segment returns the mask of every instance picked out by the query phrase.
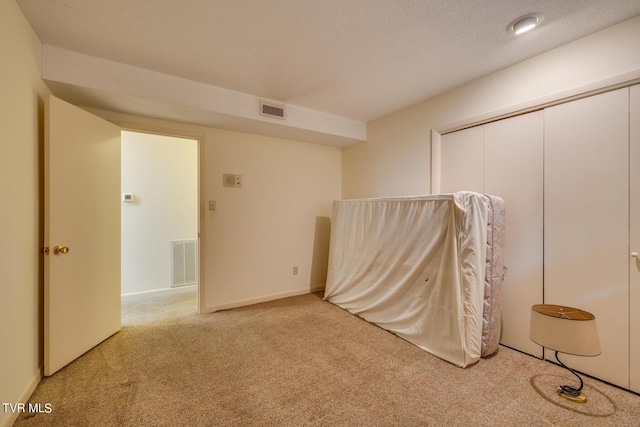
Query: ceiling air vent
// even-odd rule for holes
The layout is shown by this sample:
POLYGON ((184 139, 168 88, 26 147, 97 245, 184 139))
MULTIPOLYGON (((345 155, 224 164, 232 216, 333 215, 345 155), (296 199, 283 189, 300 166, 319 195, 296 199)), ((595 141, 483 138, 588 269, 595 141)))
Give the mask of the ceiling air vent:
POLYGON ((284 106, 280 106, 266 103, 264 102, 260 102, 260 114, 264 116, 272 117, 274 118, 285 119, 285 110, 284 106))

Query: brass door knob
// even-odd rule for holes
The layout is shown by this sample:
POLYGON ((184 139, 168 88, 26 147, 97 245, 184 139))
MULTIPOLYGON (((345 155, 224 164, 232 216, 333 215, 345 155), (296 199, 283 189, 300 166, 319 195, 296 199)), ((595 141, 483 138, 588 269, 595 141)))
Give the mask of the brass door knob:
POLYGON ((64 246, 55 246, 53 251, 55 255, 60 254, 65 254, 69 252, 69 248, 64 246))

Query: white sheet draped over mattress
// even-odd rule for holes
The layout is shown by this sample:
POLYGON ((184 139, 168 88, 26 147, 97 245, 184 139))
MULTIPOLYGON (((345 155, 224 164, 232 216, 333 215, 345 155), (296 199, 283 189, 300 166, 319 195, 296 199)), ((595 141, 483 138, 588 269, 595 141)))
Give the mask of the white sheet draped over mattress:
POLYGON ((462 367, 476 362, 481 356, 484 287, 487 249, 487 229, 489 198, 469 191, 449 195, 375 199, 342 200, 334 202, 328 272, 325 299, 388 330, 443 359, 462 367))

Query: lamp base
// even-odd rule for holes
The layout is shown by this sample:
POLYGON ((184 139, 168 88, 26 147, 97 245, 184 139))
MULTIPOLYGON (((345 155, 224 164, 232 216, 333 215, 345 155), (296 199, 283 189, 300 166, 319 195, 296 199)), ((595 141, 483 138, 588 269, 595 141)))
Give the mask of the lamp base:
POLYGON ((573 395, 565 393, 562 389, 563 388, 558 388, 557 392, 560 396, 566 399, 576 403, 585 403, 587 402, 587 398, 585 394, 581 392, 580 391, 578 395, 573 395))
POLYGON ((565 368, 571 372, 579 379, 580 383, 579 387, 575 387, 566 385, 561 385, 557 391, 559 395, 573 402, 580 403, 585 403, 587 400, 586 396, 581 392, 584 384, 582 378, 578 374, 578 373, 561 362, 558 356, 558 350, 555 354, 556 359, 561 366, 565 368))

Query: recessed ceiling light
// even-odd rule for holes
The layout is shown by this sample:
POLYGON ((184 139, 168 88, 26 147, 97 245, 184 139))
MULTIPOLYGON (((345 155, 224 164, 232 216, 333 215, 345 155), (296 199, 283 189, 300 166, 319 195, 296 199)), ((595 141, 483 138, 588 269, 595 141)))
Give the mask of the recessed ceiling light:
POLYGON ((544 15, 541 13, 531 13, 520 17, 510 23, 507 28, 507 32, 512 34, 519 35, 531 30, 536 27, 540 25, 544 19, 544 15))

